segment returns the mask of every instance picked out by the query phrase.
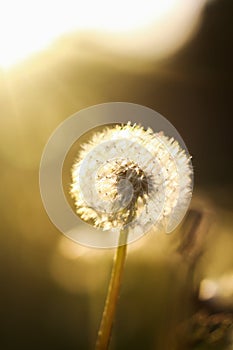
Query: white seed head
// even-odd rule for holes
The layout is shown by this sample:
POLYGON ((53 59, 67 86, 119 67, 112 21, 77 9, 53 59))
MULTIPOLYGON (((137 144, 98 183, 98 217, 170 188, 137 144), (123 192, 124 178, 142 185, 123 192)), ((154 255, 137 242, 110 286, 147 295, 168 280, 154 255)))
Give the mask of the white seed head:
POLYGON ((114 125, 94 134, 89 142, 82 144, 78 157, 72 168, 72 182, 70 192, 75 202, 76 211, 80 218, 93 226, 105 230, 127 228, 136 232, 145 232, 155 225, 176 226, 191 197, 192 187, 192 170, 190 158, 180 146, 177 141, 164 135, 163 132, 155 133, 149 127, 146 131, 142 126, 128 122, 126 125, 114 125))

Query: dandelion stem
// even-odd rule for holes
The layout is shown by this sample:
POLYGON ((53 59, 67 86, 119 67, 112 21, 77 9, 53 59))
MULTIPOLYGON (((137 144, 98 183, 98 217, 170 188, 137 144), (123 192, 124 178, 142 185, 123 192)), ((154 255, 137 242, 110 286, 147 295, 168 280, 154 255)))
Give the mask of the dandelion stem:
POLYGON ((107 350, 110 342, 112 328, 115 316, 117 303, 119 295, 124 266, 126 256, 127 246, 127 234, 128 234, 127 230, 122 230, 120 233, 119 244, 116 251, 109 284, 103 313, 102 318, 99 329, 95 349, 98 350, 107 350))

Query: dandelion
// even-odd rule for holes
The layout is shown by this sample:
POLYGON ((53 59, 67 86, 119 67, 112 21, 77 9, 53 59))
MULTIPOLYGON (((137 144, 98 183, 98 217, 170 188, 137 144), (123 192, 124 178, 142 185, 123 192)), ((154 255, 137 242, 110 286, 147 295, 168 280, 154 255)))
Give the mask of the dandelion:
POLYGON ((141 235, 147 232, 150 228, 162 226, 169 231, 177 225, 185 212, 190 201, 192 189, 192 169, 190 159, 177 141, 164 135, 163 132, 155 133, 149 127, 146 131, 142 126, 128 122, 127 124, 106 127, 103 131, 95 133, 89 141, 81 145, 80 153, 72 168, 72 183, 70 191, 71 195, 74 200, 78 216, 84 221, 104 231, 113 230, 119 233, 119 243, 116 254, 104 309, 97 339, 96 350, 106 350, 109 344, 126 254, 127 238, 141 235))
POLYGON ((95 227, 105 230, 127 228, 131 232, 136 232, 140 230, 144 233, 156 223, 166 226, 173 214, 175 221, 183 211, 190 199, 192 186, 190 159, 175 139, 166 137, 162 132, 154 133, 149 127, 146 131, 142 126, 128 122, 126 125, 117 125, 105 128, 102 132, 95 133, 90 141, 82 145, 82 149, 72 169, 72 176, 71 195, 75 201, 76 211, 82 220, 91 224, 95 227))
MULTIPOLYGON (((162 116, 148 108, 130 103, 117 102, 93 106, 79 112, 71 117, 59 126, 48 141, 41 160, 40 173, 40 188, 44 206, 52 221, 65 235, 82 244, 97 247, 117 247, 103 313, 96 344, 96 350, 106 350, 109 344, 126 256, 127 244, 139 238, 153 228, 154 232, 162 228, 167 232, 171 232, 180 222, 188 208, 192 192, 192 168, 189 155, 179 142, 169 135, 177 135, 179 140, 179 135, 171 124, 162 116), (65 199, 62 183, 62 170, 69 149, 78 137, 85 131, 87 126, 96 126, 97 122, 100 131, 90 129, 89 138, 85 134, 85 142, 79 144, 79 151, 71 169, 71 177, 70 194, 74 202, 76 216, 65 199), (144 115, 145 121, 151 125, 159 125, 168 135, 134 123, 140 121, 140 115, 144 115), (111 123, 119 115, 119 123, 111 123), (133 124, 128 121, 132 115, 133 124), (80 224, 80 218, 84 223, 80 224)), ((187 244, 179 248, 187 253, 187 244)), ((194 260, 200 250, 194 252, 194 260)))

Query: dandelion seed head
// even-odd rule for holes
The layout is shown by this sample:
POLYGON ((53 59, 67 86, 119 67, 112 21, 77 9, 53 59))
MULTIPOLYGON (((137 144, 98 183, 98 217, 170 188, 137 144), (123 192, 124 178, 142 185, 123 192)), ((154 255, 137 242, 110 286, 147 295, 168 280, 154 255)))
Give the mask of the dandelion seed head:
POLYGON ((72 182, 70 192, 75 204, 76 212, 81 219, 97 228, 104 230, 119 229, 126 227, 132 231, 147 230, 154 225, 166 225, 173 215, 175 220, 190 199, 192 187, 192 169, 190 163, 190 159, 182 149, 177 141, 164 135, 163 132, 155 133, 149 127, 146 131, 141 125, 128 123, 124 125, 115 125, 111 127, 106 127, 103 131, 94 133, 89 142, 83 143, 77 159, 72 168, 72 182))

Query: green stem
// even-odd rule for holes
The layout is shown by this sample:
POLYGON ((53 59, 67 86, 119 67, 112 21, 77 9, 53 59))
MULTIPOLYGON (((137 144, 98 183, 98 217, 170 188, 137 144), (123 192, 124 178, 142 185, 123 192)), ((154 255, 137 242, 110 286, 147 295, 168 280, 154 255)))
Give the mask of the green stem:
POLYGON ((122 230, 120 234, 119 244, 116 251, 110 280, 107 294, 103 313, 102 318, 99 329, 95 349, 98 350, 107 350, 110 342, 112 328, 115 316, 117 303, 119 295, 120 287, 122 279, 123 272, 126 255, 127 247, 127 230, 122 230))

